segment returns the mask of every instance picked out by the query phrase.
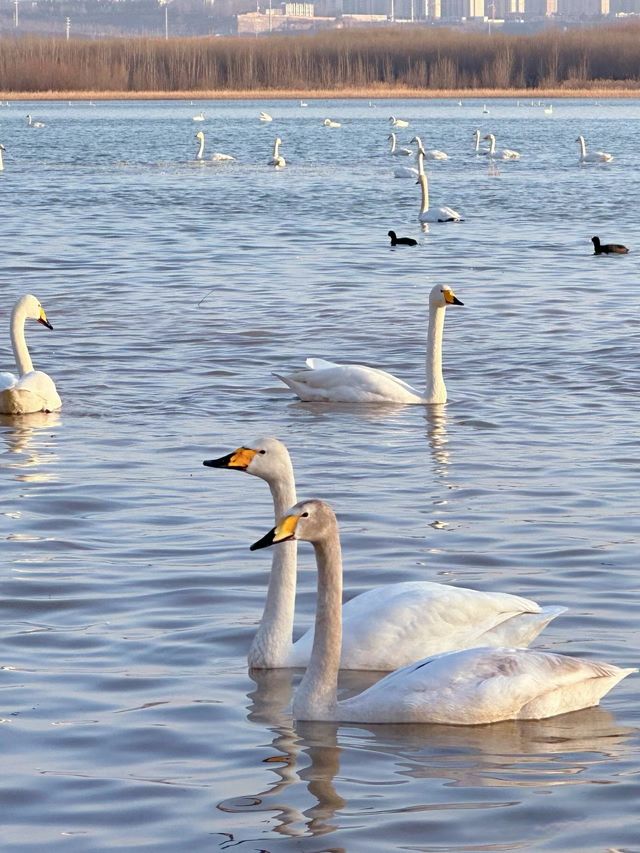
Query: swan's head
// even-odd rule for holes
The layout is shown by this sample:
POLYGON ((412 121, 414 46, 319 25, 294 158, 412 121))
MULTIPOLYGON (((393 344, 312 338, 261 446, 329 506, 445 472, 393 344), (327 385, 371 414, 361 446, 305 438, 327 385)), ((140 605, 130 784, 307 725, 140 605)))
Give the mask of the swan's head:
POLYGON ((495 135, 491 134, 488 134, 483 137, 484 140, 488 140, 491 141, 495 139, 495 135))
POLYGON ((299 540, 314 543, 322 541, 337 525, 335 514, 328 504, 320 500, 309 500, 300 502, 290 509, 268 533, 250 546, 250 550, 256 550, 290 540, 299 540))
POLYGON ((580 135, 576 138, 575 142, 582 143, 584 143, 584 137, 581 135, 580 135))
POLYGON ((422 142, 420 137, 419 136, 415 136, 410 140, 410 144, 417 144, 421 149, 422 145, 422 142))
POLYGON ((279 145, 283 144, 282 143, 282 141, 280 137, 277 137, 275 140, 274 144, 279 145))
POLYGON ((329 118, 327 118, 323 121, 323 125, 326 126, 330 126, 332 122, 333 121, 329 118))
POLYGON ((195 138, 202 142, 204 139, 204 132, 201 130, 195 134, 195 138))
POLYGON ((450 305, 456 305, 461 306, 465 304, 459 300, 450 286, 446 285, 435 285, 430 292, 429 300, 430 306, 437 307, 446 307, 450 305))
POLYGON ((45 312, 39 300, 34 296, 30 294, 26 294, 19 299, 16 303, 13 310, 14 314, 21 313, 25 318, 35 320, 52 331, 53 327, 48 320, 45 312))
POLYGON ((392 116, 389 117, 389 122, 392 124, 394 124, 396 120, 396 117, 392 116))
POLYGON ((206 460, 202 463, 208 467, 233 469, 247 472, 268 482, 272 482, 285 476, 292 477, 292 467, 290 457, 286 446, 276 438, 268 437, 259 439, 247 446, 242 446, 222 457, 210 460, 206 460))

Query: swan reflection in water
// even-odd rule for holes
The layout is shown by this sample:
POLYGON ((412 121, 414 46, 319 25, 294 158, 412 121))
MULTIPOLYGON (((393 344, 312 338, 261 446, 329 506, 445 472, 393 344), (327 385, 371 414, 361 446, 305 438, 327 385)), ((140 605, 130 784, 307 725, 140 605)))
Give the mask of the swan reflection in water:
MULTIPOLYGON (((257 687, 249 694, 248 721, 266 727, 274 754, 262 760, 257 775, 267 766, 277 778, 261 791, 219 802, 218 809, 232 814, 258 812, 271 815, 262 831, 288 837, 320 837, 353 825, 354 819, 377 813, 439 811, 437 792, 442 788, 474 788, 477 807, 497 807, 489 792, 484 799, 477 789, 553 787, 594 783, 593 768, 621 759, 627 750, 627 742, 636 729, 619 725, 614 715, 599 706, 540 721, 511 721, 483 726, 456 726, 417 724, 379 725, 293 722, 290 709, 294 681, 299 682, 300 670, 251 670, 250 675, 257 687), (366 794, 379 794, 379 786, 403 784, 401 805, 384 797, 376 808, 366 794), (346 790, 355 791, 360 806, 344 797, 346 790), (341 760, 350 770, 340 773, 341 760), (426 788, 424 780, 433 780, 426 788)), ((382 673, 341 671, 339 694, 340 699, 357 694, 376 682, 382 673)), ((229 847, 242 841, 237 831, 229 832, 229 847)), ((457 810, 450 794, 441 809, 457 810)), ((467 799, 461 796, 459 809, 470 807, 467 799)), ((333 852, 344 848, 331 846, 333 852)))
POLYGON ((57 479, 56 470, 47 470, 48 466, 53 466, 59 459, 54 449, 55 439, 51 431, 61 424, 61 415, 58 411, 49 413, 39 412, 17 416, 0 415, 0 458, 2 467, 12 472, 14 479, 23 482, 36 483, 51 482, 57 479))

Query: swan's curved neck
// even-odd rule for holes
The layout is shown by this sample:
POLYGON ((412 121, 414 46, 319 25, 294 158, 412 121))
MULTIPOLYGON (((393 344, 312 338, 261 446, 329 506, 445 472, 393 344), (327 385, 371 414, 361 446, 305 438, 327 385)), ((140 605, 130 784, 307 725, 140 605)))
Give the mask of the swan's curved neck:
POLYGON ((491 155, 495 153, 496 145, 496 140, 494 135, 490 135, 489 141, 490 143, 490 147, 489 151, 491 155))
POLYGON ((583 159, 586 155, 586 144, 584 139, 581 135, 578 139, 578 141, 580 146, 581 156, 583 159))
MULTIPOLYGON (((420 171, 418 179, 420 183, 422 195, 422 198, 420 214, 426 213, 429 209, 429 199, 428 182, 426 174, 424 171, 420 171)), ((422 158, 420 156, 420 166, 422 162, 422 158)))
POLYGON ((0 149, 0 171, 4 170, 3 158, 2 155, 2 149, 0 149))
POLYGON ((442 355, 443 333, 446 309, 442 306, 431 306, 429 313, 426 354, 426 382, 425 399, 430 403, 446 403, 446 390, 442 370, 442 355))
POLYGON ((33 371, 33 364, 27 347, 24 333, 24 329, 26 316, 21 307, 15 306, 12 312, 10 330, 12 346, 18 372, 20 376, 33 371))
POLYGON ((476 130, 474 134, 475 138, 475 150, 477 153, 480 149, 480 132, 476 130))
MULTIPOLYGON (((252 642, 248 656, 249 666, 261 668, 287 666, 287 659, 291 649, 294 619, 297 565, 297 542, 291 541, 274 546, 271 569, 266 599, 261 622, 252 642)), ((289 469, 285 475, 269 483, 273 501, 276 523, 297 500, 293 470, 289 462, 289 469)))
POLYGON ((279 155, 279 150, 280 140, 276 139, 274 143, 273 155, 273 159, 277 159, 279 155))
POLYGON ((337 692, 337 681, 340 662, 342 635, 342 562, 338 529, 335 524, 324 540, 314 544, 318 575, 318 589, 314 641, 309 664, 294 698, 293 713, 295 719, 331 720, 336 718, 337 692))
POLYGON ((200 142, 199 149, 196 156, 196 159, 201 160, 203 157, 205 143, 204 136, 200 138, 200 142))

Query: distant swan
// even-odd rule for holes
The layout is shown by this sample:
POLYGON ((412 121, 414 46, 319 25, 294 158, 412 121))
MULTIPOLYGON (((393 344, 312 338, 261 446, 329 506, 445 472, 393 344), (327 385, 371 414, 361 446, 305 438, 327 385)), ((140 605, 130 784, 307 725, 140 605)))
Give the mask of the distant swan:
POLYGON ((270 122, 273 120, 271 115, 263 111, 259 113, 259 120, 265 122, 270 122))
POLYGON ((494 134, 488 134, 483 138, 489 141, 490 145, 488 156, 494 159, 511 160, 516 160, 520 159, 521 154, 517 151, 509 149, 503 149, 496 152, 496 139, 494 134))
POLYGON ((417 144, 419 149, 422 149, 425 159, 430 160, 447 160, 448 156, 446 153, 440 150, 436 149, 425 150, 420 137, 416 135, 410 142, 417 144))
POLYGON ((195 121, 200 122, 205 120, 205 116, 203 112, 200 112, 200 113, 192 117, 192 120, 195 121))
MULTIPOLYGON (((314 644, 309 663, 294 697, 293 712, 294 719, 365 723, 431 723, 453 725, 476 725, 516 719, 542 719, 596 705, 619 681, 636 670, 537 650, 508 648, 475 648, 448 652, 414 662, 389 674, 360 694, 339 702, 337 698, 337 683, 342 641, 342 563, 338 525, 331 507, 321 500, 300 502, 290 509, 273 529, 250 547, 254 550, 290 540, 308 541, 314 545, 317 568, 317 597, 314 644)), ((393 646, 397 640, 381 637, 381 641, 393 646)))
POLYGON ((399 178, 417 178, 419 175, 418 169, 413 167, 403 166, 398 166, 394 168, 394 177, 399 178))
POLYGON ((28 125, 29 126, 35 128, 43 128, 46 126, 44 122, 38 121, 34 121, 31 116, 32 115, 27 115, 26 117, 28 125))
POLYGON ((0 171, 4 171, 4 166, 2 153, 6 150, 4 146, 0 143, 0 171))
MULTIPOLYGON (((205 136, 203 131, 199 131, 195 134, 195 138, 199 140, 199 149, 196 155, 196 159, 201 162, 204 162, 203 155, 204 157, 205 136)), ((218 152, 216 152, 210 157, 211 161, 224 162, 235 161, 234 157, 230 155, 218 152)))
POLYGON ((390 124, 394 127, 405 128, 409 126, 409 122, 404 120, 399 119, 391 115, 389 119, 390 124))
POLYGON ((299 103, 299 106, 302 107, 308 107, 308 103, 305 102, 301 100, 299 103))
POLYGON ((580 151, 579 162, 611 162, 614 156, 609 153, 599 151, 595 152, 587 153, 586 145, 584 137, 581 134, 575 141, 579 143, 580 151))
POLYGON ((464 221, 459 213, 455 210, 447 206, 443 206, 435 208, 429 208, 429 200, 428 179, 423 166, 423 152, 420 148, 418 152, 419 172, 417 183, 421 186, 421 206, 418 218, 420 222, 431 223, 459 222, 464 221))
POLYGON ((426 355, 426 391, 422 393, 386 371, 364 365, 352 364, 343 365, 317 358, 308 358, 306 362, 308 369, 285 376, 274 374, 293 390, 303 401, 315 402, 431 404, 441 404, 446 402, 447 394, 442 372, 442 344, 446 306, 463 304, 455 295, 451 287, 444 285, 435 285, 429 293, 429 310, 426 355))
POLYGON ((322 122, 323 126, 333 128, 337 128, 341 127, 341 123, 338 122, 330 119, 331 118, 327 118, 322 122))
POLYGON ((553 106, 551 103, 549 106, 544 108, 544 113, 547 115, 552 115, 553 113, 553 106))
MULTIPOLYGON (((562 607, 540 607, 536 602, 510 594, 485 592, 427 581, 412 581, 388 584, 356 595, 342 606, 343 638, 340 665, 342 669, 390 670, 429 654, 481 645, 528 645, 551 620, 567 609, 562 607)), ((309 661, 314 633, 312 628, 292 643, 297 575, 297 546, 290 542, 274 550, 263 616, 250 648, 248 659, 249 667, 266 668, 306 666, 309 661)), ((271 492, 276 523, 297 499, 293 466, 286 445, 274 438, 261 438, 226 455, 203 463, 207 467, 242 471, 266 481, 271 492)))
POLYGON ((412 149, 404 147, 397 147, 397 139, 396 134, 392 132, 387 138, 390 142, 390 149, 389 153, 395 156, 408 156, 412 157, 414 153, 412 149))
POLYGON ((62 403, 52 379, 44 372, 35 370, 27 347, 24 333, 25 321, 29 319, 35 320, 49 329, 53 328, 47 319, 44 309, 35 296, 28 294, 18 299, 12 310, 10 330, 12 346, 18 374, 0 373, 0 414, 24 414, 36 412, 49 412, 60 408, 62 403))
POLYGON ((591 238, 594 245, 594 255, 607 254, 625 254, 629 252, 629 249, 625 246, 621 244, 601 244, 598 235, 591 238))
POLYGON ((283 169, 286 165, 286 159, 279 154, 279 147, 282 143, 282 141, 279 137, 275 139, 272 159, 269 161, 268 165, 273 166, 277 169, 283 169))

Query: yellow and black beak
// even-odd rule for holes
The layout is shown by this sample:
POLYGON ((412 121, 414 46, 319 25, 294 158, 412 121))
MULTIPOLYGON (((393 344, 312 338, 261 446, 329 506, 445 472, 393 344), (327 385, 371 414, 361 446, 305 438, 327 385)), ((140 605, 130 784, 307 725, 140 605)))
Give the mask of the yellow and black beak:
POLYGON ((291 515, 283 517, 280 522, 259 540, 250 546, 251 551, 265 548, 278 543, 288 541, 295 538, 295 534, 296 528, 300 515, 291 515))
POLYGON ((40 314, 38 320, 38 322, 46 327, 51 330, 53 330, 53 327, 47 319, 44 309, 40 307, 40 314))
POLYGON ((446 303, 456 305, 462 306, 465 304, 459 300, 451 290, 444 290, 443 293, 446 303))
POLYGON ((233 469, 246 471, 258 451, 245 447, 241 447, 230 453, 217 459, 203 461, 203 465, 208 467, 233 469))

